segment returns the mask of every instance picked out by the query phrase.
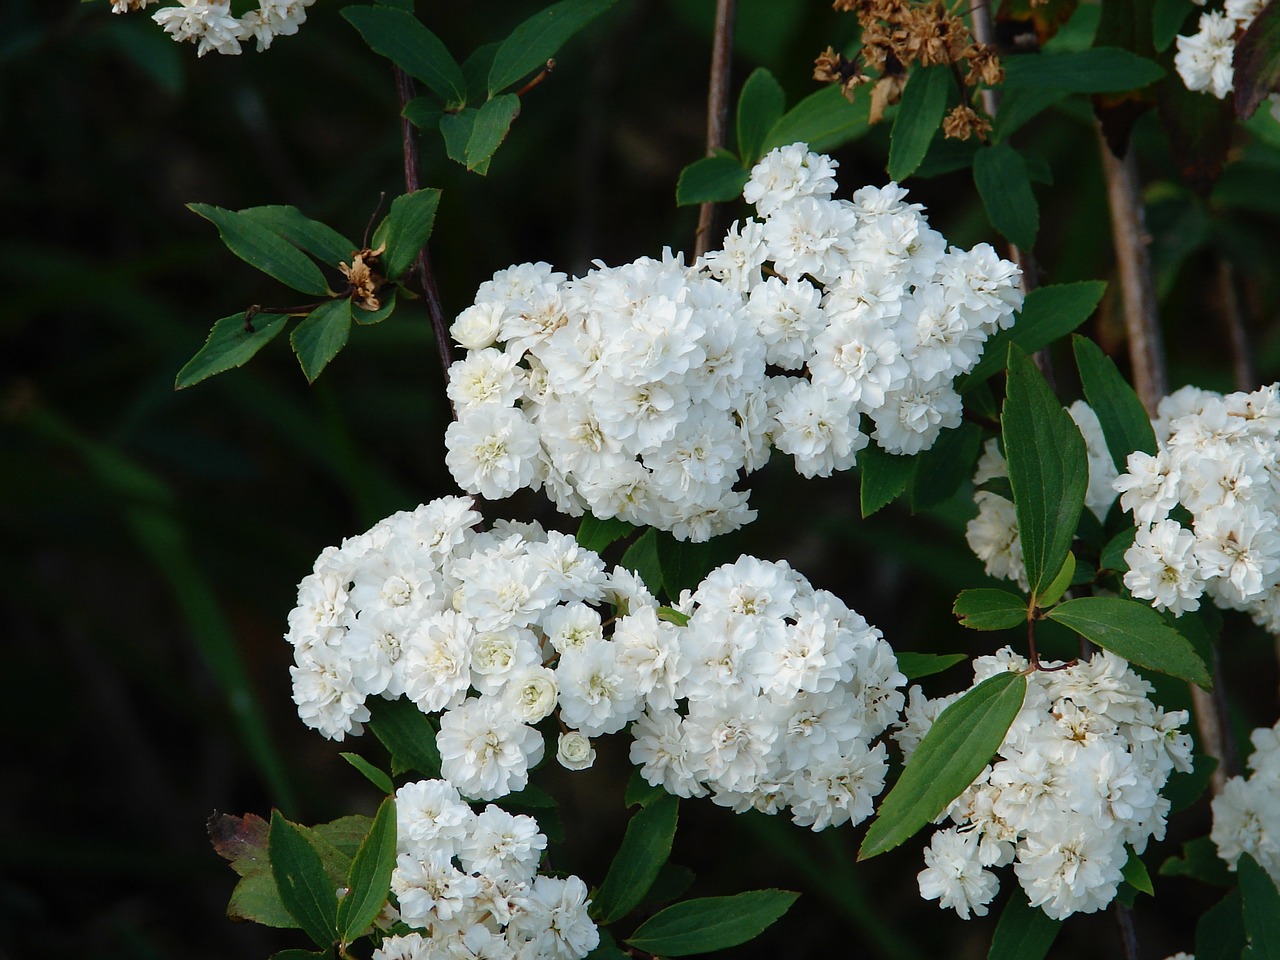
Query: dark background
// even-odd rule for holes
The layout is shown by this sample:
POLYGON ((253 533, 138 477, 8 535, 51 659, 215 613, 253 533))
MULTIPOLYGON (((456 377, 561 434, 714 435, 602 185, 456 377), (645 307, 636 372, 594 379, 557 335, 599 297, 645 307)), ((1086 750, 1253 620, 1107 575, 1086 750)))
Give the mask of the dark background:
MULTIPOLYGON (((208 845, 204 822, 214 811, 267 813, 272 806, 307 824, 375 808, 374 790, 336 755, 346 748, 384 759, 372 737, 336 746, 302 727, 291 707, 284 627, 297 584, 319 551, 394 511, 455 491, 443 466, 444 385, 424 309, 404 304, 386 324, 354 330, 349 346, 310 388, 281 336, 245 367, 175 394, 172 380, 218 318, 290 295, 223 249, 212 227, 183 208, 192 200, 233 208, 287 202, 358 238, 380 199, 403 190, 396 95, 388 65, 364 49, 331 0, 320 0, 297 36, 280 38, 268 53, 204 57, 171 42, 142 14, 113 18, 105 1, 0 0, 0 198, 4 275, 0 313, 0 670, 6 746, 0 792, 0 957, 259 957, 303 942, 300 934, 232 924, 223 914, 235 877, 208 845)), ((701 155, 712 0, 624 0, 563 50, 555 74, 525 99, 523 113, 484 180, 447 160, 436 134, 422 137, 423 183, 444 189, 431 250, 448 314, 459 312, 493 270, 531 259, 573 271, 691 246, 696 211, 673 205, 678 171, 701 155)), ((894 958, 985 956, 995 917, 965 923, 917 898, 920 843, 852 869, 861 827, 814 835, 785 823, 686 802, 675 858, 698 872, 694 896, 781 885, 807 894, 765 938, 735 956, 803 957, 831 951, 894 958)), ((945 508, 917 518, 896 506, 864 522, 857 517, 857 475, 804 482, 778 461, 751 481, 761 520, 717 549, 785 559, 857 608, 901 650, 989 653, 991 637, 962 632, 948 612, 956 591, 984 580, 961 535, 971 507, 965 492, 945 508)), ((1280 363, 1275 276, 1280 151, 1242 135, 1233 166, 1207 203, 1180 183, 1151 114, 1137 126, 1174 383, 1233 388, 1218 280, 1223 257, 1233 262, 1260 383, 1275 380, 1280 363)), ((1113 279, 1110 238, 1095 137, 1084 102, 1051 113, 1018 135, 1019 145, 1049 161, 1056 184, 1039 188, 1045 280, 1113 279)), ((829 44, 848 44, 855 25, 824 2, 741 0, 735 85, 758 65, 770 66, 794 102, 813 91, 811 59, 829 44)), ((625 750, 611 744, 592 773, 546 781, 563 802, 569 850, 556 861, 598 884, 624 827, 625 750)), ((1274 721, 1276 670, 1270 639, 1230 616, 1224 646, 1241 729, 1274 721)), ((419 14, 460 59, 542 6, 536 0, 420 4, 419 14)), ((1215 892, 1174 878, 1138 904, 1137 924, 1149 957, 1190 948, 1193 923, 1215 892)), ((995 241, 966 172, 909 184, 951 242, 995 241)), ((842 192, 885 180, 886 128, 838 151, 842 192)), ((1073 919, 1054 955, 1119 956, 1110 916, 1073 919)), ((1085 329, 1125 363, 1113 295, 1085 329)), ((486 511, 575 529, 531 496, 486 511)), ((1206 809, 1176 817, 1171 837, 1203 835, 1206 809)), ((964 685, 963 667, 925 682, 934 694, 964 685)), ((1168 842, 1146 858, 1153 869, 1177 847, 1168 842)), ((1060 392, 1075 391, 1065 353, 1060 392)))

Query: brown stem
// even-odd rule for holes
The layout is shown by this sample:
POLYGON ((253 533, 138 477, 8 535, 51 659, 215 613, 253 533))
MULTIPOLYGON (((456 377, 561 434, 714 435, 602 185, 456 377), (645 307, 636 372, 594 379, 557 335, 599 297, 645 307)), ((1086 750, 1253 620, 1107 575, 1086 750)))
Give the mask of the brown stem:
POLYGON ((1222 311, 1226 326, 1231 355, 1234 380, 1237 390, 1251 390, 1256 386, 1257 376, 1249 343, 1243 313, 1241 308, 1234 270, 1229 260, 1222 258, 1218 264, 1217 280, 1222 311))
POLYGON ((543 69, 533 78, 516 92, 516 96, 522 98, 528 93, 544 81, 556 67, 556 61, 553 59, 548 59, 543 69))
MULTIPOLYGON (((429 255, 425 246, 418 253, 415 263, 417 275, 425 296, 437 344, 438 354, 446 382, 454 358, 447 323, 429 255)), ((420 188, 418 151, 415 130, 410 120, 403 116, 403 109, 414 97, 413 80, 399 67, 394 67, 396 83, 402 113, 401 126, 403 162, 406 192, 414 192, 420 188)))
POLYGON ((1114 902, 1113 911, 1119 930, 1124 960, 1139 960, 1140 954, 1135 928, 1133 923, 1131 910, 1118 902, 1114 902))
MULTIPOLYGON (((995 46, 994 31, 989 0, 970 0, 969 9, 973 37, 977 42, 987 46, 995 46)), ((980 93, 984 110, 992 120, 995 117, 1001 103, 1002 91, 996 88, 983 87, 980 93)))
MULTIPOLYGON (((717 0, 709 86, 708 90, 706 151, 708 156, 725 144, 728 121, 731 56, 736 6, 736 0, 717 0)), ((694 256, 699 257, 708 251, 714 229, 715 203, 701 204, 695 241, 694 256)))

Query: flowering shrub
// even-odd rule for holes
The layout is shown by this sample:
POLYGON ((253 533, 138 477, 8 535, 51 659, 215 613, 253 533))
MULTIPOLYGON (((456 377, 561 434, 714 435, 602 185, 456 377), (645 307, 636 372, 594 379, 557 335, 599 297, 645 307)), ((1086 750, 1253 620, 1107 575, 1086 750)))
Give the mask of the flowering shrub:
MULTIPOLYGON (((255 41, 259 52, 268 49, 277 36, 293 36, 306 18, 306 11, 316 0, 259 0, 258 7, 238 17, 233 14, 231 0, 179 0, 178 5, 166 4, 152 14, 152 19, 164 29, 175 41, 196 43, 198 55, 202 57, 211 50, 221 54, 237 55, 242 52, 241 42, 255 41)), ((160 0, 111 0, 114 14, 144 9, 155 4, 160 0)))

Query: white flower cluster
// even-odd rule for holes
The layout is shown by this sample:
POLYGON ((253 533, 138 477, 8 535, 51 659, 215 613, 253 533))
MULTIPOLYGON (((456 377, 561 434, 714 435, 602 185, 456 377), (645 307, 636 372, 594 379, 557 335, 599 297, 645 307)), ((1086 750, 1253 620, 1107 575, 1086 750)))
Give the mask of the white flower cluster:
POLYGON ((1210 835, 1217 847, 1219 855, 1234 872, 1241 854, 1248 853, 1265 869, 1275 882, 1280 883, 1280 722, 1273 727, 1256 729, 1250 734, 1254 750, 1247 764, 1252 773, 1248 778, 1237 776, 1227 781, 1221 794, 1211 800, 1213 823, 1210 835))
MULTIPOLYGON (((1174 61, 1176 70, 1189 90, 1208 93, 1221 100, 1234 91, 1234 55, 1237 41, 1250 26, 1265 4, 1265 0, 1226 0, 1223 9, 1203 12, 1200 17, 1196 34, 1176 37, 1177 51, 1174 61)), ((1280 96, 1272 94, 1267 98, 1272 114, 1280 121, 1280 96)))
MULTIPOLYGON (((1016 581, 1024 591, 1028 589, 1014 505, 1010 500, 991 490, 977 490, 973 496, 979 512, 966 526, 966 539, 971 549, 984 564, 987 575, 1016 581)), ((1084 504, 1100 521, 1104 520, 1117 496, 1112 486, 1117 474, 1096 414, 1084 401, 1076 401, 1067 409, 1085 440, 1089 477, 1084 504)), ((1007 465, 995 438, 987 440, 972 479, 976 487, 996 478, 1008 478, 1007 465)))
POLYGON ((1159 448, 1154 456, 1135 451, 1127 458, 1127 472, 1114 481, 1124 508, 1132 512, 1138 527, 1134 543, 1124 554, 1129 568, 1123 580, 1133 596, 1176 614, 1196 609, 1205 593, 1221 607, 1246 611, 1267 630, 1280 635, 1280 385, 1273 384, 1253 392, 1222 395, 1187 386, 1160 401, 1155 424, 1159 448), (1190 530, 1170 514, 1180 505, 1191 516, 1190 530))
MULTIPOLYGON (((1162 839, 1169 802, 1158 794, 1173 770, 1190 770, 1192 739, 1178 728, 1189 719, 1186 711, 1164 712, 1146 697, 1153 689, 1121 659, 1105 651, 1065 668, 1030 672, 1026 698, 994 760, 945 812, 954 825, 935 832, 924 855, 926 867, 917 877, 922 897, 956 910, 961 917, 984 916, 999 887, 994 868, 1011 863, 1029 902, 1054 919, 1100 910, 1115 896, 1127 858, 1126 843, 1141 854, 1150 838, 1162 839)), ((918 687, 912 687, 902 730, 896 735, 908 758, 942 710, 960 695, 928 701, 918 687)), ((975 683, 1004 671, 1026 672, 1029 663, 1007 649, 975 661, 975 683)))
POLYGON ((397 858, 390 885, 398 901, 400 920, 422 932, 388 937, 373 954, 374 960, 580 960, 599 944, 599 932, 588 915, 587 887, 578 877, 556 878, 537 873, 547 842, 533 817, 511 814, 491 804, 477 815, 451 784, 441 780, 426 780, 404 785, 397 792, 397 858))
MULTIPOLYGON (((306 19, 306 9, 316 0, 258 0, 259 7, 237 18, 231 10, 231 0, 179 0, 178 5, 168 5, 155 12, 152 17, 175 41, 197 43, 197 56, 203 56, 211 50, 221 54, 237 55, 241 53, 241 43, 255 40, 259 52, 268 49, 276 36, 292 36, 306 19)), ((159 0, 113 0, 112 9, 116 14, 143 9, 154 4, 159 0)))
POLYGON ((711 795, 715 802, 741 812, 754 808, 772 815, 789 806, 795 823, 817 830, 847 822, 856 824, 870 815, 887 773, 885 745, 873 742, 902 711, 905 678, 881 633, 829 592, 815 589, 788 565, 744 557, 714 571, 678 605, 690 618, 665 660, 663 683, 647 697, 647 708, 633 728, 632 759, 647 782, 682 797, 711 795))
POLYGON ((450 370, 450 394, 460 419, 446 433, 449 469, 462 488, 492 499, 541 486, 563 512, 621 519, 670 531, 680 539, 702 540, 739 527, 755 517, 735 483, 768 460, 772 446, 794 457, 797 471, 810 478, 850 468, 869 439, 860 428, 864 413, 875 425, 872 437, 889 453, 909 455, 931 447, 942 429, 959 425, 962 407, 952 381, 977 363, 988 335, 1011 324, 1022 299, 1017 268, 984 243, 970 251, 950 248, 897 184, 859 189, 850 201, 833 199, 835 162, 795 144, 771 152, 755 168, 743 194, 761 217, 732 225, 719 249, 690 267, 669 253, 611 269, 602 265, 572 280, 543 263, 519 265, 496 273, 452 326, 452 335, 470 353, 450 370))

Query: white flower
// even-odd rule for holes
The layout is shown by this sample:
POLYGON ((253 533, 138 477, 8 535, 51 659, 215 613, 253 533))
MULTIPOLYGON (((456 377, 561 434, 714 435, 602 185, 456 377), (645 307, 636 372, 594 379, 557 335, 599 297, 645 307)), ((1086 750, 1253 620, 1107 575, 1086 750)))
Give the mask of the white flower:
POLYGON ((492 879, 526 882, 533 879, 542 853, 546 848, 547 840, 532 817, 511 814, 490 803, 476 818, 468 834, 458 846, 457 856, 465 872, 483 875, 492 879))
POLYGON ((461 418, 447 426, 445 441, 447 449, 446 463, 461 487, 488 499, 501 499, 532 483, 537 473, 537 459, 540 448, 538 431, 519 410, 486 405, 462 412, 461 418))
POLYGON ((567 769, 576 771, 589 768, 594 764, 596 757, 596 752, 587 737, 576 731, 569 731, 559 734, 556 759, 559 764, 567 769))
POLYGON ((178 42, 188 41, 197 43, 197 55, 202 57, 211 50, 224 54, 240 54, 241 25, 239 20, 231 14, 230 0, 179 0, 179 5, 162 8, 152 15, 153 20, 178 42))
POLYGON ((1209 11, 1201 15, 1197 34, 1176 37, 1177 51, 1174 60, 1176 70, 1189 90, 1206 91, 1220 99, 1232 92, 1234 75, 1233 60, 1237 22, 1225 14, 1215 11, 1209 11))
POLYGON ((1156 609, 1168 609, 1176 615, 1198 608, 1204 585, 1195 557, 1196 537, 1175 521, 1166 519, 1148 527, 1138 527, 1133 545, 1125 551, 1125 562, 1129 568, 1123 577, 1125 586, 1138 599, 1150 600, 1156 609))
POLYGON ((977 833, 960 834, 954 829, 935 831, 924 853, 926 867, 917 877, 921 897, 926 900, 939 900, 940 907, 954 909, 962 919, 968 919, 971 913, 977 916, 986 916, 988 906, 998 890, 998 879, 994 873, 983 868, 978 858, 977 833))
POLYGON ((529 768, 542 758, 544 747, 541 735, 534 729, 519 722, 497 698, 470 699, 442 715, 436 741, 441 757, 442 775, 464 795, 478 800, 490 800, 522 789, 527 785, 529 768))

